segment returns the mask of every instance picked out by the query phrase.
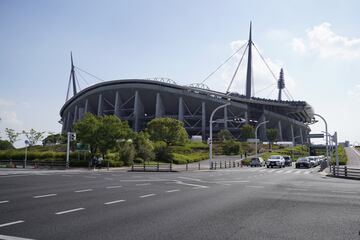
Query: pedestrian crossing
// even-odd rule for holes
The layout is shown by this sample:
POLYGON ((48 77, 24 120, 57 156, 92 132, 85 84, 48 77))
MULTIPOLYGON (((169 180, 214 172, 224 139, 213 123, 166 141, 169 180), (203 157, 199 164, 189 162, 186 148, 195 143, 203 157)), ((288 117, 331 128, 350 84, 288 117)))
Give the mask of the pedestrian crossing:
POLYGON ((245 171, 263 173, 267 173, 284 174, 296 174, 300 175, 302 174, 307 175, 305 174, 310 174, 312 171, 308 169, 297 169, 293 168, 289 169, 279 169, 257 168, 247 168, 249 169, 244 169, 245 171))

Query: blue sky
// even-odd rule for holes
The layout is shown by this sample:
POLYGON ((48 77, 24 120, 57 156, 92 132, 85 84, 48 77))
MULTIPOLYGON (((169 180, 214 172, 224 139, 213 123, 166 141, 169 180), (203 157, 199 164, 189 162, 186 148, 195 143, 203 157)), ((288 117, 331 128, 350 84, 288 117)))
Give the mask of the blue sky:
MULTIPOLYGON (((65 100, 70 66, 70 50, 74 55, 75 65, 106 80, 128 78, 168 77, 183 85, 201 81, 247 39, 249 22, 253 20, 253 40, 277 76, 281 66, 284 70, 287 89, 296 100, 305 100, 313 106, 316 112, 324 116, 328 121, 330 132, 337 131, 341 140, 360 141, 359 113, 360 95, 360 54, 359 1, 174 1, 13 1, 1 0, 0 5, 0 101, 1 133, 7 127, 19 130, 34 128, 38 130, 58 132, 62 127, 56 122, 60 119, 59 111, 65 100)), ((220 91, 225 91, 240 56, 236 57, 205 83, 211 88, 220 91)), ((254 60, 254 70, 255 92, 275 82, 258 56, 254 60)), ((245 71, 242 67, 231 90, 243 93, 245 85, 245 71)), ((275 92, 272 87, 256 95, 275 99, 275 92)), ((312 127, 315 133, 324 129, 321 122, 312 127)), ((91 77, 86 80, 95 83, 91 77)), ((87 86, 81 82, 82 88, 87 86)))

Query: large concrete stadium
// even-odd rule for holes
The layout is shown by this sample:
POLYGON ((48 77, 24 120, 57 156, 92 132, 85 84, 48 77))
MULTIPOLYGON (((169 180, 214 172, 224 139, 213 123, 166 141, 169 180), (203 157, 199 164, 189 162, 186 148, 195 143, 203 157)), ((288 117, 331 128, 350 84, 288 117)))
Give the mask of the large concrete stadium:
POLYGON ((121 119, 128 121, 130 126, 136 131, 140 131, 146 128, 147 123, 154 118, 169 117, 177 119, 183 122, 189 136, 200 135, 204 141, 209 137, 209 122, 212 111, 217 107, 230 101, 230 106, 216 112, 214 119, 225 119, 220 123, 214 123, 213 130, 215 134, 222 129, 228 129, 235 138, 240 138, 240 128, 242 123, 231 121, 236 118, 243 118, 248 124, 255 124, 268 120, 268 124, 263 124, 259 130, 259 137, 262 141, 266 141, 266 128, 278 128, 279 135, 278 140, 304 144, 307 140, 310 129, 308 125, 313 122, 314 114, 312 107, 304 101, 285 101, 281 99, 281 92, 284 87, 284 81, 281 75, 278 82, 279 92, 279 98, 274 100, 251 97, 252 65, 251 48, 252 44, 251 29, 248 45, 248 67, 246 87, 246 95, 235 93, 224 93, 211 90, 202 84, 195 84, 188 86, 179 85, 169 79, 125 79, 101 82, 86 88, 79 92, 76 91, 75 76, 73 63, 70 77, 68 91, 72 80, 73 90, 73 96, 65 102, 60 112, 63 132, 71 131, 73 124, 82 118, 87 111, 99 116, 106 115, 115 115, 121 119))

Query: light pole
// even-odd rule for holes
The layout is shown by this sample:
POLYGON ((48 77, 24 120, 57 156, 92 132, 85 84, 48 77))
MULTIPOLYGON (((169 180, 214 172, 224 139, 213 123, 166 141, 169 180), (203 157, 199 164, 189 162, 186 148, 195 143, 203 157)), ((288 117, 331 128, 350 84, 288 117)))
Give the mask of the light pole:
POLYGON ((257 134, 258 128, 262 125, 267 123, 270 121, 263 121, 265 122, 260 122, 255 129, 255 155, 256 157, 258 153, 257 146, 258 139, 257 134))
POLYGON ((211 114, 209 122, 210 124, 209 142, 209 169, 211 169, 212 165, 212 131, 213 117, 216 112, 217 111, 222 108, 226 108, 224 107, 231 105, 231 103, 227 103, 225 104, 218 106, 220 107, 215 108, 211 114))
POLYGON ((327 160, 329 163, 328 157, 329 159, 328 146, 328 128, 326 120, 321 115, 314 113, 314 116, 318 116, 319 117, 323 120, 325 124, 326 140, 326 154, 327 160))
POLYGON ((27 140, 25 140, 25 144, 26 146, 25 151, 25 155, 24 164, 23 168, 26 168, 27 162, 27 152, 29 141, 27 140))

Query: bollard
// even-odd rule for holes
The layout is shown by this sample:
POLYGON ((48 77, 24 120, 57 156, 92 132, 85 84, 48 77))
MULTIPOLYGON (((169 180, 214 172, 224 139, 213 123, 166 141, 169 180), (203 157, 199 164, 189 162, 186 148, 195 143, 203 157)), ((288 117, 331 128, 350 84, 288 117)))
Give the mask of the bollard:
POLYGON ((227 168, 227 162, 225 160, 225 168, 227 168))
POLYGON ((172 161, 170 164, 170 172, 172 172, 172 161))
POLYGON ((143 166, 143 170, 145 173, 146 169, 146 166, 144 161, 143 166))
POLYGON ((131 171, 134 171, 134 164, 132 164, 131 171))
POLYGON ((347 177, 347 166, 344 167, 345 177, 347 177))
POLYGON ((217 167, 217 162, 215 162, 215 171, 217 167))
POLYGON ((157 171, 159 172, 160 169, 159 162, 157 162, 157 171))
POLYGON ((186 171, 188 171, 188 161, 186 164, 186 171))
POLYGON ((335 165, 331 166, 333 167, 333 176, 335 176, 335 165))
POLYGON ((198 162, 198 170, 200 170, 200 162, 198 162))
POLYGON ((222 161, 220 161, 220 170, 222 167, 222 161))

